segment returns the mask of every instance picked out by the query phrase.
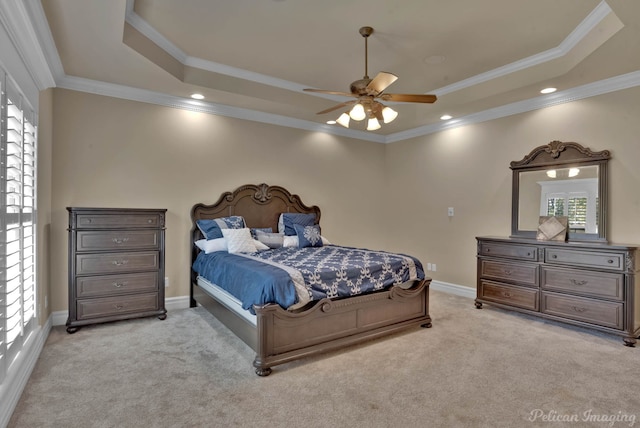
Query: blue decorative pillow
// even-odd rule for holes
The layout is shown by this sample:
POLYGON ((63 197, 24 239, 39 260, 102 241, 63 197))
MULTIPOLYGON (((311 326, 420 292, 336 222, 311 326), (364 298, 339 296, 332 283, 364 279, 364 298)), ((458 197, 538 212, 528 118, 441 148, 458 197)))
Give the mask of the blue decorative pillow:
POLYGON ((292 236, 297 235, 293 225, 310 226, 315 225, 316 216, 312 213, 308 214, 294 213, 282 213, 281 215, 282 225, 278 226, 283 228, 278 232, 283 233, 288 236, 292 236))
POLYGON ((240 216, 231 216, 227 217, 223 217, 209 220, 198 220, 195 222, 207 240, 221 238, 223 237, 221 229, 240 229, 245 227, 244 217, 240 216))
POLYGON ((298 238, 299 248, 310 247, 322 247, 323 243, 320 232, 320 228, 318 225, 306 226, 302 226, 294 223, 294 228, 296 232, 298 238))

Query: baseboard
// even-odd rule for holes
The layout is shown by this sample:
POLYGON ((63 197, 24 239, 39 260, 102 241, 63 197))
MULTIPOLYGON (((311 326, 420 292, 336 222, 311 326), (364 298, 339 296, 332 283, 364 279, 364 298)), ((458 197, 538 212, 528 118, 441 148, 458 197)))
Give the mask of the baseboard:
MULTIPOLYGON (((165 299, 165 307, 168 312, 175 310, 185 309, 189 307, 189 296, 179 296, 177 297, 171 297, 165 299)), ((68 317, 68 311, 57 311, 51 314, 53 320, 52 325, 55 326, 65 325, 68 317)))
POLYGON ((433 280, 430 285, 430 289, 469 298, 474 299, 476 298, 476 289, 465 286, 438 281, 433 280))
POLYGON ((6 427, 35 366, 52 326, 52 317, 50 316, 45 323, 34 331, 23 348, 18 358, 5 379, 0 386, 0 427, 6 427))

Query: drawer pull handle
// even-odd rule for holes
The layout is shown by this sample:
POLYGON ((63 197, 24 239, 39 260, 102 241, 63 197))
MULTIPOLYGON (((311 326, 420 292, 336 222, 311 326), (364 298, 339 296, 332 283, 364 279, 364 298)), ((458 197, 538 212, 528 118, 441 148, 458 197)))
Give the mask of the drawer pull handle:
POLYGON ((557 259, 558 256, 555 254, 553 255, 552 256, 553 259, 557 259))
POLYGON ((527 256, 531 256, 531 253, 529 252, 528 251, 527 256))
POLYGON ((112 264, 118 266, 120 266, 128 264, 128 260, 122 260, 120 261, 113 261, 112 264))
POLYGON ((122 310, 124 307, 124 305, 120 304, 115 304, 114 306, 116 310, 122 310))
POLYGON ((117 288, 120 288, 126 285, 126 283, 116 283, 118 282, 112 284, 117 288))
POLYGON ((147 222, 149 224, 153 223, 153 219, 148 219, 147 222))
POLYGON ((573 306, 572 309, 576 312, 577 312, 581 313, 586 311, 586 308, 573 306))
POLYGON ((579 280, 571 279, 570 282, 575 285, 580 286, 584 285, 588 283, 588 281, 584 280, 579 280))
POLYGON ((502 295, 507 298, 513 297, 511 296, 513 295, 509 292, 506 291, 502 292, 502 295))
POLYGON ((121 244, 126 242, 130 239, 127 237, 123 238, 113 238, 112 241, 117 244, 121 244))
POLYGON ((608 261, 609 264, 613 264, 614 262, 614 260, 610 259, 608 261))
POLYGON ((504 269, 506 270, 503 270, 503 273, 508 276, 510 276, 512 273, 512 271, 508 269, 504 269))

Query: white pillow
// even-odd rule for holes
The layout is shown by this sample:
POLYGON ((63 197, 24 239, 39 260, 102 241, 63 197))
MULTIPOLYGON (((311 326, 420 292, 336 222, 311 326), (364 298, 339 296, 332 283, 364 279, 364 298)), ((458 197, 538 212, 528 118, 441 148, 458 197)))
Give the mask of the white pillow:
POLYGON ((209 240, 202 239, 195 242, 195 245, 207 254, 217 251, 227 251, 227 244, 225 238, 217 238, 209 240))
POLYGON ((229 253, 254 253, 258 251, 248 228, 243 228, 241 229, 221 229, 222 232, 227 245, 227 249, 229 253))
POLYGON ((269 250, 270 248, 270 247, 258 240, 255 240, 254 238, 254 243, 258 251, 269 250))

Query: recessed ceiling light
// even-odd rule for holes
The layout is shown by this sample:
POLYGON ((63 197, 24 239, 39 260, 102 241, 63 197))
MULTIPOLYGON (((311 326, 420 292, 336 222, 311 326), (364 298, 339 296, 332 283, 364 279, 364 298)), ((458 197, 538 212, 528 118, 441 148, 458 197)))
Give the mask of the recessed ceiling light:
POLYGON ((452 119, 452 116, 447 114, 444 115, 439 118, 442 120, 447 120, 452 119))
POLYGON ((543 94, 547 94, 555 92, 558 89, 553 87, 547 87, 549 88, 542 89, 540 92, 543 94))
POLYGON ((195 93, 191 95, 191 98, 199 100, 201 100, 205 98, 204 95, 197 93, 195 93))

